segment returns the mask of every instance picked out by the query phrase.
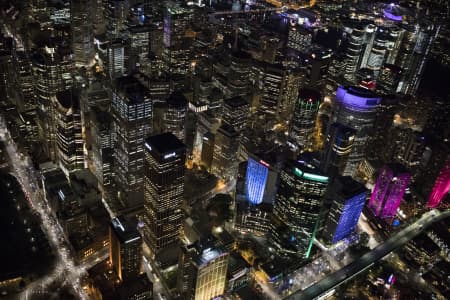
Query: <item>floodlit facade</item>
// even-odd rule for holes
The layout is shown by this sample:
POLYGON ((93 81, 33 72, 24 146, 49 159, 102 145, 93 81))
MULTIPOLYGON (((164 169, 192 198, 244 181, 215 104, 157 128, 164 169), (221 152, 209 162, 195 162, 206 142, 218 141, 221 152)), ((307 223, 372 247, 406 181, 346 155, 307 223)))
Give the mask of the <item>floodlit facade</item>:
POLYGON ((410 180, 410 174, 404 170, 404 168, 400 165, 386 165, 381 169, 369 203, 369 207, 376 216, 383 218, 387 218, 395 216, 399 206, 410 180))
POLYGON ((427 207, 434 208, 438 207, 441 202, 450 190, 450 159, 449 157, 446 163, 440 172, 438 176, 431 192, 428 200, 427 207))

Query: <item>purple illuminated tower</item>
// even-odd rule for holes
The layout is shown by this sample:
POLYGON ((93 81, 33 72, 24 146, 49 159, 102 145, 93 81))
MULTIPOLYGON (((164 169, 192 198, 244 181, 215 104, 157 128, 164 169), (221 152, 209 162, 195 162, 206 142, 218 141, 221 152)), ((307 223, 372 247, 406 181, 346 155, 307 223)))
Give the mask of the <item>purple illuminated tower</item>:
POLYGON ((450 190, 450 158, 449 156, 445 165, 440 172, 438 176, 431 192, 428 200, 427 207, 432 208, 436 208, 440 203, 445 196, 450 190))
POLYGON ((410 174, 406 171, 402 165, 396 164, 387 165, 382 168, 378 178, 369 203, 369 207, 376 216, 384 218, 394 217, 403 197, 405 191, 409 183, 410 178, 410 174))

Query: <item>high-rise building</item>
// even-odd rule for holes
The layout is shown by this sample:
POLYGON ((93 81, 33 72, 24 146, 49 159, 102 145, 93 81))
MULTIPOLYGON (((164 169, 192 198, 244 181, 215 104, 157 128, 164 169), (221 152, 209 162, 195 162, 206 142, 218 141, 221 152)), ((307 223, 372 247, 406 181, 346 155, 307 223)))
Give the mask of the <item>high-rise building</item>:
POLYGON ((94 106, 91 111, 90 115, 92 148, 91 155, 92 164, 90 164, 92 168, 92 172, 96 177, 100 186, 104 189, 112 184, 113 176, 113 158, 114 148, 115 132, 113 126, 113 120, 111 115, 109 112, 100 110, 99 108, 94 106))
POLYGON ((145 64, 149 63, 150 43, 150 32, 151 28, 148 26, 136 26, 129 28, 130 46, 130 70, 139 70, 143 68, 145 64))
MULTIPOLYGON (((36 108, 36 99, 34 89, 34 84, 32 68, 32 63, 27 53, 23 51, 16 51, 14 54, 15 76, 16 84, 18 88, 18 94, 20 102, 18 106, 20 111, 24 111, 36 108)), ((5 96, 7 95, 5 92, 5 96)))
POLYGON ((129 42, 123 39, 117 38, 107 43, 105 62, 106 62, 107 73, 111 80, 127 75, 129 72, 129 42))
POLYGON ((227 124, 232 127, 238 132, 241 132, 246 126, 249 113, 249 104, 243 97, 237 96, 229 99, 225 99, 223 105, 223 113, 222 122, 227 124))
POLYGON ((309 257, 319 224, 323 203, 323 197, 327 188, 328 182, 328 177, 323 175, 314 164, 313 159, 308 155, 301 155, 297 161, 291 161, 281 170, 279 178, 280 181, 278 190, 276 195, 274 211, 276 216, 285 224, 290 228, 290 230, 300 237, 302 242, 302 248, 299 253, 305 258, 309 257))
POLYGON ((313 133, 319 108, 321 101, 321 97, 320 93, 315 90, 303 88, 299 90, 298 98, 294 110, 294 114, 290 125, 290 129, 289 136, 293 143, 296 148, 303 149, 308 149, 309 145, 310 137, 313 133))
POLYGON ((224 179, 231 179, 236 177, 237 173, 238 162, 237 157, 239 145, 239 133, 232 127, 224 123, 217 131, 215 137, 215 141, 212 165, 211 168, 211 172, 217 176, 224 179))
POLYGON ((187 100, 185 96, 180 92, 172 92, 166 100, 167 108, 164 114, 164 131, 173 133, 177 138, 183 142, 185 141, 185 133, 187 106, 187 100))
POLYGON ((72 50, 74 55, 75 63, 80 66, 87 65, 93 62, 95 52, 94 51, 93 10, 92 12, 91 1, 87 0, 70 0, 71 9, 70 14, 71 18, 72 46, 72 50))
POLYGON ((112 39, 121 37, 124 33, 126 29, 127 25, 127 17, 128 19, 130 5, 129 0, 104 0, 105 6, 106 30, 107 36, 112 39))
POLYGON ((210 132, 206 132, 203 136, 202 140, 201 157, 201 164, 209 171, 211 168, 213 159, 214 151, 215 139, 215 135, 210 132))
POLYGON ((402 165, 397 164, 385 165, 382 169, 381 169, 369 202, 369 207, 376 217, 389 218, 395 216, 399 206, 410 180, 410 175, 402 165))
POLYGON ((307 48, 311 46, 312 38, 312 32, 308 31, 306 28, 296 24, 297 25, 292 25, 289 27, 288 38, 287 47, 296 51, 303 51, 307 49, 307 48))
POLYGON ((450 155, 445 164, 441 170, 436 180, 428 199, 427 207, 434 208, 438 207, 441 202, 446 196, 450 190, 450 155))
POLYGON ((116 139, 116 145, 114 149, 114 168, 115 180, 118 186, 118 198, 125 202, 128 209, 137 206, 141 206, 143 202, 143 181, 144 153, 144 140, 152 131, 152 100, 147 89, 134 77, 121 77, 116 80, 112 97, 112 114, 114 119, 114 123, 116 139))
POLYGON ((192 8, 173 2, 166 2, 164 13, 164 21, 163 28, 164 32, 163 37, 163 43, 164 47, 163 54, 163 59, 170 73, 175 74, 186 74, 191 66, 190 65, 190 60, 192 43, 192 39, 186 35, 186 33, 190 26, 190 22, 193 17, 193 12, 192 8))
POLYGON ((339 176, 331 183, 327 191, 327 197, 332 201, 330 210, 327 216, 323 234, 326 240, 334 244, 350 235, 354 231, 357 224, 365 203, 367 192, 363 184, 357 182, 348 176, 343 177, 339 176))
POLYGON ((70 172, 80 169, 83 169, 85 165, 84 160, 84 153, 83 151, 84 143, 82 135, 82 124, 78 90, 65 90, 67 91, 58 92, 52 99, 54 110, 56 140, 57 158, 59 165, 67 177, 70 172))
POLYGON ((344 171, 347 164, 348 157, 352 151, 352 149, 356 131, 354 129, 350 128, 338 123, 333 123, 328 130, 328 133, 325 142, 326 146, 323 158, 321 162, 321 170, 327 174, 331 174, 329 172, 342 174, 344 171))
POLYGON ((277 173, 276 169, 267 162, 259 158, 255 155, 249 154, 249 156, 245 181, 245 194, 247 199, 250 203, 254 205, 258 205, 263 202, 272 203, 274 196, 276 188, 275 187, 277 180, 277 173))
MULTIPOLYGON (((375 120, 377 109, 381 101, 381 98, 369 90, 358 87, 348 87, 340 86, 336 93, 336 101, 334 105, 330 124, 339 123, 356 131, 355 134, 352 149, 349 155, 344 169, 341 175, 353 175, 356 170, 358 165, 363 158, 369 137, 375 120)), ((327 136, 333 127, 329 125, 327 136)))
POLYGON ((118 277, 122 281, 136 279, 140 273, 142 253, 142 239, 137 229, 137 224, 134 224, 123 216, 119 216, 111 220, 110 227, 110 251, 109 260, 118 277))
POLYGON ((144 193, 145 197, 144 206, 144 238, 146 243, 154 254, 165 248, 176 244, 179 240, 179 231, 182 224, 183 216, 181 205, 183 199, 186 150, 185 145, 171 133, 163 133, 163 134, 152 136, 145 140, 145 172, 144 193))
POLYGON ((194 244, 182 247, 182 252, 179 259, 178 290, 185 300, 209 300, 221 296, 225 291, 226 279, 229 254, 223 247, 216 245, 214 238, 210 237, 201 239, 194 244))
POLYGON ((298 91, 300 86, 300 74, 298 70, 280 65, 264 63, 256 66, 257 81, 257 85, 260 91, 261 95, 258 108, 258 113, 268 119, 283 122, 287 119, 290 119, 293 108, 298 95, 298 91))
POLYGON ((56 155, 55 132, 53 107, 51 104, 51 98, 59 91, 63 91, 62 73, 61 58, 56 52, 54 48, 45 47, 43 50, 35 53, 32 57, 34 84, 38 108, 38 121, 39 133, 43 142, 44 151, 48 157, 54 160, 56 159, 56 155))

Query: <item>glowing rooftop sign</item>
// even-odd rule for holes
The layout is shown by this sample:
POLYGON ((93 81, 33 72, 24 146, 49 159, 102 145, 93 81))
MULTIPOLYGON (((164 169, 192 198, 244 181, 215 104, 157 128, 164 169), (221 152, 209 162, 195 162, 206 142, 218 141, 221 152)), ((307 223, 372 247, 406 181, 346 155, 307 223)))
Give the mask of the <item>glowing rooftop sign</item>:
POLYGON ((329 177, 316 174, 305 172, 304 172, 298 168, 294 168, 294 174, 300 177, 304 178, 308 180, 324 183, 326 183, 328 182, 328 178, 329 177))
POLYGON ((145 147, 150 151, 152 151, 152 147, 147 143, 145 143, 145 147))
POLYGON ((164 160, 165 159, 171 158, 176 156, 176 153, 174 152, 167 154, 164 156, 164 160))

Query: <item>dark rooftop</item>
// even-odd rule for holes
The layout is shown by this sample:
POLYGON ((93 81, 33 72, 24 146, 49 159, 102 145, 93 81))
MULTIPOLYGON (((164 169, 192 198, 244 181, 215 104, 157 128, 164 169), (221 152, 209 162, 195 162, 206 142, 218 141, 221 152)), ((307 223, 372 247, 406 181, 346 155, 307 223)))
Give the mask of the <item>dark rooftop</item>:
POLYGON ((111 220, 111 228, 114 232, 121 243, 128 243, 132 241, 140 239, 141 237, 137 229, 137 224, 132 224, 127 218, 126 220, 124 216, 120 216, 111 220))
POLYGON ((151 147, 151 149, 156 151, 161 155, 169 152, 173 152, 179 150, 185 149, 186 146, 174 135, 171 133, 168 132, 152 136, 146 139, 145 143, 149 146, 151 147))
POLYGON ((235 108, 250 104, 241 96, 237 96, 232 98, 226 99, 224 100, 224 104, 234 108, 235 108))

